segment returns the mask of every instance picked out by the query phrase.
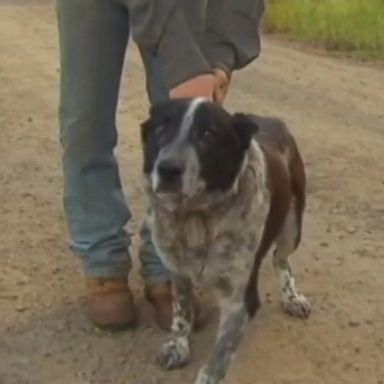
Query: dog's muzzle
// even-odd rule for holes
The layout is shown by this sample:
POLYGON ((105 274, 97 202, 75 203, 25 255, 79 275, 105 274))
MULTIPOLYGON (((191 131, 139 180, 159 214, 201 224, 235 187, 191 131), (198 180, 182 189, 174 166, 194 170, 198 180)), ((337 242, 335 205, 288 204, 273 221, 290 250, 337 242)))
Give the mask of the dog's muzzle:
POLYGON ((185 167, 182 161, 175 159, 165 159, 160 161, 157 165, 156 169, 157 175, 157 182, 155 187, 157 193, 181 193, 182 189, 182 185, 183 175, 185 171, 185 167))

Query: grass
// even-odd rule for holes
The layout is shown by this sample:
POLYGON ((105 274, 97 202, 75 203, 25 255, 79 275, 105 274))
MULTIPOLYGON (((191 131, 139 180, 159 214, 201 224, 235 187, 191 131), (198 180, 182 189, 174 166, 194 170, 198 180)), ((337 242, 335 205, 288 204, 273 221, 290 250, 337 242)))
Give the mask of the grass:
POLYGON ((267 8, 264 29, 266 33, 276 33, 283 34, 294 40, 301 41, 330 50, 347 52, 356 57, 363 59, 375 59, 384 60, 384 0, 266 0, 267 8))

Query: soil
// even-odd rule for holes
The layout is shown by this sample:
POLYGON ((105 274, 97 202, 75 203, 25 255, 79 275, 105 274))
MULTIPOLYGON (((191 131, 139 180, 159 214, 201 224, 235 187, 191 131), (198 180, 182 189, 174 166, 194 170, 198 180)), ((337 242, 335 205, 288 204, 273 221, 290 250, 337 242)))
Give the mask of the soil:
MULTIPOLYGON (((294 49, 285 43, 264 38, 263 53, 257 61, 236 75, 226 104, 229 110, 279 116, 287 121, 296 137, 305 159, 309 181, 307 210, 302 244, 293 261, 299 287, 314 304, 314 313, 308 321, 291 319, 283 314, 278 304, 277 285, 269 259, 264 265, 262 273, 263 308, 251 325, 231 368, 226 383, 315 384, 384 384, 384 173, 383 168, 384 140, 384 68, 321 56, 294 49)), ((135 331, 113 334, 100 331, 89 325, 81 312, 83 281, 78 261, 67 248, 68 235, 62 208, 62 183, 57 122, 58 86, 58 46, 53 2, 46 0, 0 0, 0 253, 1 263, 0 286, 0 384, 169 384, 192 383, 198 368, 207 356, 214 337, 215 321, 194 336, 192 365, 180 371, 164 372, 154 363, 154 355, 166 335, 154 326, 151 309, 143 298, 142 282, 137 272, 137 233, 145 207, 141 179, 141 155, 139 141, 139 123, 146 117, 148 105, 145 92, 142 66, 135 46, 130 47, 123 77, 118 117, 120 138, 117 152, 124 187, 134 218, 129 225, 134 241, 132 252, 135 266, 131 281, 140 310, 141 322, 135 331)))

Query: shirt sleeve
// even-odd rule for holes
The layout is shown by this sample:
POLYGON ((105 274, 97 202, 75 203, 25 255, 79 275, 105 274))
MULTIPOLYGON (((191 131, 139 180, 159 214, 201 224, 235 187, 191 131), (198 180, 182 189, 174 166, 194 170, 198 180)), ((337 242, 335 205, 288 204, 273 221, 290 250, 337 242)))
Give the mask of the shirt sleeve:
POLYGON ((141 48, 149 51, 156 56, 159 60, 164 78, 164 82, 169 89, 197 75, 212 72, 212 68, 205 57, 187 23, 179 0, 128 0, 128 6, 130 17, 131 34, 133 39, 138 45, 141 48))
POLYGON ((228 72, 245 67, 259 55, 260 51, 260 34, 259 29, 261 20, 264 13, 264 0, 208 0, 206 22, 204 49, 205 55, 212 67, 224 69, 228 72))

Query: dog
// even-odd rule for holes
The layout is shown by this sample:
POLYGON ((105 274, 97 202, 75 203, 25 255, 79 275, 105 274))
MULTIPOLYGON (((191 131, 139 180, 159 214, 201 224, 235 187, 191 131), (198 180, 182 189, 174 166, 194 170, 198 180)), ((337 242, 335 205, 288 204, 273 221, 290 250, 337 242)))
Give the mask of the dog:
POLYGON ((305 206, 305 172, 303 162, 294 138, 282 120, 239 113, 231 114, 221 107, 202 98, 169 100, 151 107, 149 117, 141 126, 145 188, 150 202, 147 220, 155 247, 165 265, 172 273, 174 302, 171 332, 157 358, 163 368, 172 369, 183 367, 190 361, 190 339, 193 321, 192 291, 194 282, 207 284, 216 293, 221 311, 215 344, 209 362, 200 369, 195 384, 217 384, 222 382, 247 325, 259 308, 258 279, 261 262, 270 249, 274 247, 273 264, 280 281, 282 307, 288 314, 305 319, 311 314, 311 305, 297 289, 288 258, 300 244, 303 213, 305 206))

